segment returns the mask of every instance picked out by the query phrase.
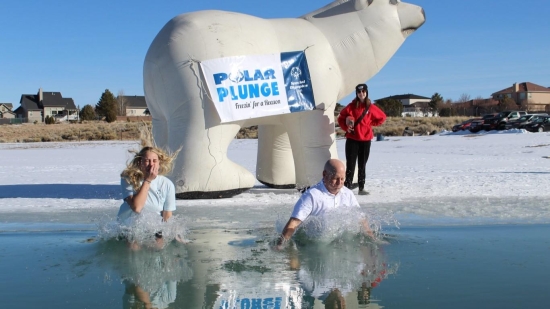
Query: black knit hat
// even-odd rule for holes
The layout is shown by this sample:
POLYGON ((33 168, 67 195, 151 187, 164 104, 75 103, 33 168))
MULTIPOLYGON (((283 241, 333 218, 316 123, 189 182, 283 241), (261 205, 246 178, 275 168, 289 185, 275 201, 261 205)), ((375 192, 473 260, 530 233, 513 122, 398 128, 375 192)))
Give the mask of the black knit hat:
POLYGON ((358 84, 355 88, 356 92, 360 91, 361 90, 366 90, 364 91, 368 92, 368 86, 365 84, 358 84))

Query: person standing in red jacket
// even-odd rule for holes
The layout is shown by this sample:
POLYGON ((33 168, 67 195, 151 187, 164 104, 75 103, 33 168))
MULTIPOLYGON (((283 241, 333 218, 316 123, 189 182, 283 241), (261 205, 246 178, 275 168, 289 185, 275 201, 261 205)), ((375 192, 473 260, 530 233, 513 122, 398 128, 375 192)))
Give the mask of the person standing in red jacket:
POLYGON ((374 135, 372 127, 382 125, 386 119, 385 113, 371 102, 368 98, 368 88, 366 84, 360 84, 356 86, 356 98, 343 109, 341 111, 337 119, 340 126, 345 132, 346 142, 345 148, 346 160, 346 173, 345 186, 351 189, 353 180, 356 163, 358 161, 358 177, 359 195, 365 195, 369 193, 364 189, 366 175, 365 171, 370 152, 371 141, 374 135))

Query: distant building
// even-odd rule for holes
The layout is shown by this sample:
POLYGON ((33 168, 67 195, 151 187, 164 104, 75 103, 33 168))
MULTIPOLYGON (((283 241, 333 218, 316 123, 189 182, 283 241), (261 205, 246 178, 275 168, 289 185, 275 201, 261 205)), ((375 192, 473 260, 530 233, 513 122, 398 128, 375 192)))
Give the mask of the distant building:
POLYGON ((486 99, 475 99, 464 102, 453 103, 450 107, 454 110, 453 115, 462 116, 470 116, 477 117, 482 116, 485 114, 494 113, 499 111, 499 101, 491 98, 486 99))
POLYGON ((149 116, 146 112, 147 108, 146 102, 144 96, 138 96, 134 95, 136 96, 122 96, 125 108, 126 116, 149 116))
POLYGON ((491 95, 494 100, 498 100, 507 97, 513 99, 523 110, 530 111, 543 111, 550 112, 550 90, 549 88, 528 82, 523 82, 521 83, 514 83, 512 86, 496 92, 491 95))
MULTIPOLYGON (((412 94, 404 94, 402 95, 395 95, 383 98, 377 100, 389 99, 393 99, 402 102, 403 107, 402 117, 430 117, 434 116, 430 109, 428 104, 431 100, 431 98, 421 96, 412 94)), ((437 111, 435 115, 437 117, 437 111)))
POLYGON ((12 110, 13 106, 12 103, 0 103, 0 118, 3 119, 11 119, 16 117, 16 115, 12 110))
POLYGON ((18 118, 23 118, 27 119, 27 122, 33 122, 35 121, 44 122, 47 115, 53 117, 58 121, 78 120, 78 110, 76 107, 72 98, 63 98, 60 92, 44 92, 41 87, 37 94, 25 94, 21 95, 20 106, 15 111, 18 118))

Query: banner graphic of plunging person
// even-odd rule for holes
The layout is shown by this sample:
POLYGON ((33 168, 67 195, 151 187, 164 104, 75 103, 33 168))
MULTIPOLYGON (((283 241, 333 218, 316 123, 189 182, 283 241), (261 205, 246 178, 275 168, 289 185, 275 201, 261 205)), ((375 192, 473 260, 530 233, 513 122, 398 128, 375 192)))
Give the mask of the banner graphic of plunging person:
POLYGON ((306 57, 303 51, 274 54, 228 57, 202 61, 200 66, 208 88, 208 92, 220 117, 222 123, 240 120, 311 110, 315 109, 315 103, 309 70, 306 57))

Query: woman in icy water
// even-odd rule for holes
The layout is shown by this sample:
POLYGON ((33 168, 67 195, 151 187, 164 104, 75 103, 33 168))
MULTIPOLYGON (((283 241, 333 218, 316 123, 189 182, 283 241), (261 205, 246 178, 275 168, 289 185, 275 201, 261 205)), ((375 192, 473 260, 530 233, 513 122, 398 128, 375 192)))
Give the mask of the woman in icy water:
MULTIPOLYGON (((161 221, 166 222, 171 218, 172 212, 176 209, 175 198, 175 188, 173 183, 167 177, 163 176, 170 172, 172 168, 172 163, 177 153, 170 155, 161 149, 156 147, 146 146, 139 151, 121 174, 121 183, 124 202, 120 207, 118 214, 118 219, 123 225, 132 226, 140 214, 147 212, 153 212, 161 216, 161 221)), ((155 231, 155 236, 158 244, 162 244, 162 231, 158 232, 155 231)), ((138 246, 132 239, 128 239, 132 246, 138 246)))

